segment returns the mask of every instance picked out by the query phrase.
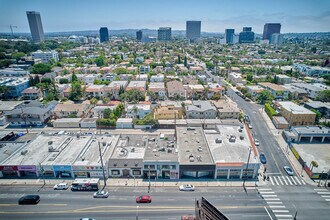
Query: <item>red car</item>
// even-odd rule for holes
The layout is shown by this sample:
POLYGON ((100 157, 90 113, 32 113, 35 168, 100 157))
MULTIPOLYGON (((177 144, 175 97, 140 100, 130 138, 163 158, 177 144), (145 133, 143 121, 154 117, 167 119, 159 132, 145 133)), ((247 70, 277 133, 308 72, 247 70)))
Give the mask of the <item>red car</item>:
POLYGON ((136 203, 151 203, 152 199, 151 196, 145 195, 137 197, 136 198, 136 203))

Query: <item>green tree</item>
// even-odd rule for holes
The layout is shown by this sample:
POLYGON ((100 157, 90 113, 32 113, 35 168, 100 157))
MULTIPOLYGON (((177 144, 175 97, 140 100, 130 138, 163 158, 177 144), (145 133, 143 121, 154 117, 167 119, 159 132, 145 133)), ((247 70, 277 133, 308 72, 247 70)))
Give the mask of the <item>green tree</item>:
POLYGON ((184 66, 187 67, 187 57, 185 55, 184 60, 184 66))
POLYGON ((277 84, 279 83, 279 78, 275 75, 273 79, 271 81, 272 83, 277 84))
POLYGON ((312 109, 310 110, 316 114, 315 122, 318 124, 322 116, 322 115, 318 110, 312 109))
POLYGON ((141 91, 137 90, 128 90, 130 91, 126 91, 120 95, 120 99, 123 101, 124 101, 127 100, 125 101, 136 103, 140 101, 144 101, 145 99, 144 95, 141 91))
POLYGON ((330 102, 330 90, 324 90, 320 92, 319 91, 317 98, 316 96, 316 100, 324 102, 330 102))
POLYGON ((214 64, 210 62, 207 62, 205 63, 207 68, 210 69, 212 69, 216 66, 214 64))
POLYGON ((26 55, 24 52, 14 52, 16 53, 12 53, 12 58, 18 60, 26 55))
POLYGON ((103 112, 103 118, 110 119, 110 116, 112 112, 111 109, 107 108, 108 109, 104 109, 103 112))
POLYGON ((274 99, 273 95, 267 90, 263 90, 265 91, 260 92, 257 97, 257 101, 261 103, 262 104, 264 104, 270 102, 274 99))
POLYGON ((181 58, 179 54, 178 57, 178 64, 181 64, 181 58))
POLYGON ((77 78, 76 74, 73 73, 71 78, 71 82, 78 82, 78 76, 77 78))
POLYGON ((71 83, 71 89, 70 93, 69 98, 70 99, 74 101, 76 101, 80 100, 83 96, 83 90, 81 85, 80 82, 75 81, 71 83))
POLYGON ((253 80, 253 75, 254 74, 250 73, 248 74, 247 75, 247 81, 252 82, 253 80))
POLYGON ((97 104, 98 100, 94 97, 90 100, 90 104, 95 105, 97 104))
POLYGON ((67 84, 69 82, 68 79, 64 78, 61 78, 59 81, 60 84, 67 84))
POLYGON ((36 74, 42 74, 42 75, 46 73, 51 71, 51 66, 47 64, 40 63, 38 64, 33 65, 31 69, 31 73, 36 74))
POLYGON ((105 64, 105 57, 103 56, 98 56, 95 60, 96 65, 99 67, 106 65, 105 64))

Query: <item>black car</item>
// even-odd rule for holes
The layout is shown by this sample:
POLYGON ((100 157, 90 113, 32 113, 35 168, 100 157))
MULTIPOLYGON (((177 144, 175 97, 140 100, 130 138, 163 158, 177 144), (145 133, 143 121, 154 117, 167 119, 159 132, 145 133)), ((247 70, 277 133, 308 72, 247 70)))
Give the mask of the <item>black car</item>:
POLYGON ((40 200, 40 196, 38 195, 26 195, 20 198, 18 203, 21 204, 38 204, 40 200))
POLYGON ((266 164, 266 157, 262 152, 260 155, 260 161, 262 164, 266 164))

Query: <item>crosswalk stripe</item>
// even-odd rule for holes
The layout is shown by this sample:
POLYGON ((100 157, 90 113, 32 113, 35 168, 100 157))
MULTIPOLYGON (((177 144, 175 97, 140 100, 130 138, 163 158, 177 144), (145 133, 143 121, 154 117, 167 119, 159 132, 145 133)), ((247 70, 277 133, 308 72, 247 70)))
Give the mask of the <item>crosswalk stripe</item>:
POLYGON ((271 210, 275 213, 289 213, 289 211, 287 210, 271 210))
POLYGON ((263 191, 259 193, 264 194, 275 194, 275 192, 270 192, 272 191, 266 192, 268 191, 263 191))
POLYGON ((268 205, 275 204, 273 205, 278 204, 283 204, 283 202, 278 202, 270 201, 266 201, 268 205))
POLYGON ((271 209, 276 208, 285 208, 285 206, 269 206, 271 209))
POLYGON ((278 178, 278 179, 281 185, 283 185, 283 183, 279 175, 278 178))
POLYGON ((317 188, 313 190, 317 191, 329 191, 327 189, 323 189, 322 189, 317 188))
POLYGON ((274 183, 272 179, 272 177, 269 177, 270 180, 272 185, 274 185, 274 183))
POLYGON ((290 185, 293 185, 291 182, 289 177, 287 176, 285 176, 287 179, 290 185))
POLYGON ((279 185, 278 180, 277 182, 276 176, 274 176, 274 180, 276 183, 276 185, 279 185))
POLYGON ((330 201, 330 199, 325 199, 326 201, 330 201))
POLYGON ((297 176, 294 177, 299 184, 301 184, 297 176))
POLYGON ((273 189, 270 188, 258 188, 258 191, 269 191, 273 189))
POLYGON ((277 197, 277 195, 261 195, 265 198, 272 197, 277 197))
POLYGON ((286 217, 292 218, 292 215, 285 215, 275 214, 276 217, 283 217, 288 218, 286 217))
POLYGON ((286 185, 288 185, 288 184, 284 176, 282 176, 283 180, 286 185))
POLYGON ((273 201, 279 201, 281 199, 277 198, 264 198, 264 200, 273 201))
POLYGON ((293 177, 294 176, 290 176, 291 179, 294 184, 296 185, 296 183, 293 177))
POLYGON ((326 198, 330 198, 330 194, 329 196, 327 195, 323 195, 320 197, 326 198))
POLYGON ((305 181, 302 179, 300 179, 303 185, 306 185, 305 181))
POLYGON ((330 195, 330 192, 317 192, 317 194, 323 194, 330 195))

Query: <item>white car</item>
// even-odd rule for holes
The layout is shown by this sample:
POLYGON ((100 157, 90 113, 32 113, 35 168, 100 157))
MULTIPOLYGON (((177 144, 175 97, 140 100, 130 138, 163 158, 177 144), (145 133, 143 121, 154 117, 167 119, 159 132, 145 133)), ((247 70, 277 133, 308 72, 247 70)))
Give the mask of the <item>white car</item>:
POLYGON ((288 166, 285 166, 283 167, 286 172, 289 176, 293 176, 294 174, 293 170, 288 166))
POLYGON ((195 190, 194 186, 190 184, 185 184, 187 185, 183 185, 179 186, 179 190, 182 191, 194 191, 195 190))
POLYGON ((99 192, 95 192, 93 195, 94 198, 107 198, 109 195, 110 194, 106 191, 97 191, 99 192))
POLYGON ((58 183, 60 184, 56 184, 53 188, 55 190, 67 190, 69 187, 70 186, 66 183, 58 183))
POLYGON ((260 146, 258 145, 260 144, 258 139, 255 139, 254 142, 256 146, 260 146))
POLYGON ((248 126, 249 129, 252 129, 253 128, 251 123, 249 123, 248 126))

